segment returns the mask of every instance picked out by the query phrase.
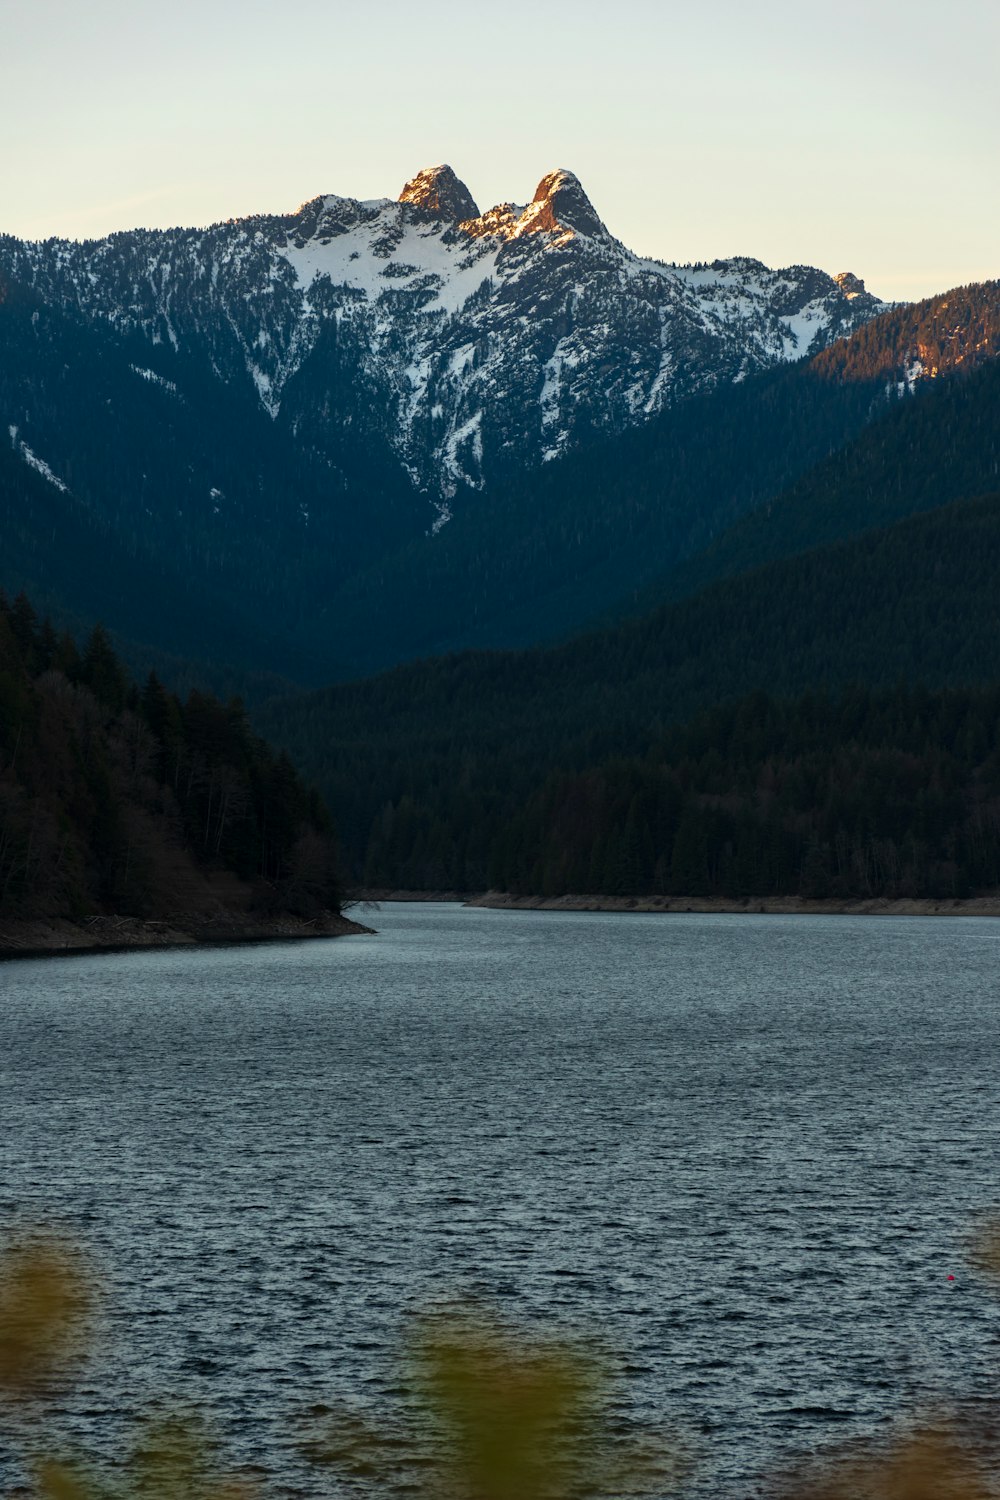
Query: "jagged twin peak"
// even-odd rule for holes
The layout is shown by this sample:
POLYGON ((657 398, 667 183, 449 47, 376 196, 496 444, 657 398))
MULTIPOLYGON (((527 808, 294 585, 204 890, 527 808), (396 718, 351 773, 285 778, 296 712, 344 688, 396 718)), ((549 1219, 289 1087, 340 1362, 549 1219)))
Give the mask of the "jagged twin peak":
MULTIPOLYGON (((105 323, 128 338, 127 379, 158 377, 163 400, 184 399, 183 374, 193 359, 233 388, 245 380, 271 417, 290 424, 300 441, 336 461, 346 442, 388 446, 413 482, 442 512, 460 490, 487 485, 512 462, 544 463, 601 430, 616 434, 645 421, 669 404, 821 349, 885 308, 857 278, 798 265, 775 270, 743 257, 684 266, 639 257, 608 232, 572 171, 548 171, 528 204, 504 203, 483 212, 450 166, 425 168, 405 184, 399 201, 319 196, 291 215, 263 215, 192 231, 136 231, 100 241, 27 243, 0 236, 0 278, 23 284, 47 303, 105 323), (149 346, 138 360, 136 337, 149 346)), ((1 422, 21 421, 16 401, 1 422)))
POLYGON ((574 172, 562 168, 549 172, 542 178, 530 203, 525 207, 509 203, 499 204, 482 215, 468 189, 448 164, 424 169, 404 185, 398 200, 423 209, 434 217, 459 225, 469 235, 501 234, 508 238, 539 232, 581 234, 593 237, 610 237, 574 172))

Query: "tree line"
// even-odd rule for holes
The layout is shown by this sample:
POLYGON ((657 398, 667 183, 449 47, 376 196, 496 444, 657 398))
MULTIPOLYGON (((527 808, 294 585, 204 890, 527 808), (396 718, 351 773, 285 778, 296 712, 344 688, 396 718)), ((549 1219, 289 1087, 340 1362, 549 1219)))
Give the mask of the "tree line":
POLYGON ((520 893, 598 892, 618 896, 652 894, 740 898, 793 894, 811 898, 960 897, 1000 890, 1000 688, 981 691, 931 693, 907 688, 880 694, 857 689, 832 697, 809 695, 785 703, 760 692, 669 734, 643 759, 620 760, 576 774, 556 773, 502 833, 492 853, 491 885, 520 893))
POLYGON ((102 626, 95 627, 82 649, 38 617, 24 594, 10 602, 0 594, 0 915, 80 917, 101 912, 148 917, 247 899, 261 913, 283 911, 304 917, 339 908, 340 894, 332 822, 318 794, 303 783, 286 754, 275 752, 253 732, 238 698, 225 703, 193 690, 184 703, 151 673, 142 689, 130 681, 102 626))

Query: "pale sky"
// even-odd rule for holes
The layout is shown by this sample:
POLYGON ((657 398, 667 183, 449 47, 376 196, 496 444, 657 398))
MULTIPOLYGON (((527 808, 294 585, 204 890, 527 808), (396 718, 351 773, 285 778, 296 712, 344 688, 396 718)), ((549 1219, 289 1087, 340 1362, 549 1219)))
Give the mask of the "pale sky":
POLYGON ((256 212, 284 212, 321 193, 392 198, 420 167, 448 161, 484 209, 501 200, 528 201, 544 172, 561 165, 576 172, 608 228, 634 250, 677 262, 749 254, 773 266, 805 263, 857 273, 884 298, 915 298, 965 282, 1000 277, 1000 5, 994 0, 841 0, 822 8, 808 0, 518 0, 482 5, 406 0, 270 0, 24 0, 5 8, 0 58, 0 231, 26 237, 86 237, 137 226, 199 225, 256 212))

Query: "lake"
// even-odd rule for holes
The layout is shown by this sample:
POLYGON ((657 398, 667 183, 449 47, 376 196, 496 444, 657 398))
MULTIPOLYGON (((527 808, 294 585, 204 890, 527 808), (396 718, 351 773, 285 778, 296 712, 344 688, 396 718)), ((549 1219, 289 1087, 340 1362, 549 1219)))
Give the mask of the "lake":
MULTIPOLYGON (((80 1386, 60 1401, 58 1431, 98 1454, 118 1451, 121 1414, 166 1393, 213 1411, 233 1461, 263 1465, 280 1495, 321 1493, 298 1457, 303 1408, 347 1401, 391 1426, 406 1395, 399 1364, 408 1315, 453 1296, 477 1298, 534 1328, 597 1333, 615 1357, 614 1421, 621 1427, 664 1420, 681 1425, 701 1455, 693 1492, 752 1494, 775 1467, 859 1435, 878 1433, 919 1404, 983 1406, 1000 1382, 1000 1305, 963 1260, 963 1239, 975 1215, 1000 1201, 1000 924, 989 920, 545 913, 475 910, 444 904, 388 905, 367 917, 379 935, 308 943, 53 958, 0 964, 0 1228, 36 1223, 67 1227, 97 1260, 107 1287, 105 1340, 80 1386)), ((0 1494, 17 1480, 11 1461, 0 1457, 0 1494)))

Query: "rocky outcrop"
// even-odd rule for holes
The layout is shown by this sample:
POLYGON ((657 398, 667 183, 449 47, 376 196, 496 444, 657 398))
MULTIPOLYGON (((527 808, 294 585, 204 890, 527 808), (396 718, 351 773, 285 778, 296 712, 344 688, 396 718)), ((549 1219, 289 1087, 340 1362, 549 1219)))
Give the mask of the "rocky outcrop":
POLYGON ((533 200, 521 214, 513 230, 513 235, 546 232, 558 235, 568 232, 597 238, 610 239, 608 232, 592 205, 576 175, 564 169, 558 169, 543 177, 536 190, 533 200))
POLYGON ((424 209, 434 217, 444 219, 451 223, 477 218, 479 210, 467 187, 459 179, 448 164, 423 170, 405 184, 399 196, 399 202, 411 204, 424 209))

